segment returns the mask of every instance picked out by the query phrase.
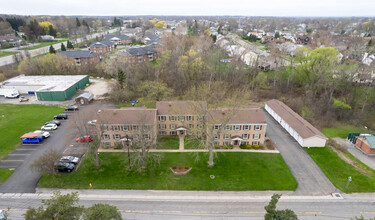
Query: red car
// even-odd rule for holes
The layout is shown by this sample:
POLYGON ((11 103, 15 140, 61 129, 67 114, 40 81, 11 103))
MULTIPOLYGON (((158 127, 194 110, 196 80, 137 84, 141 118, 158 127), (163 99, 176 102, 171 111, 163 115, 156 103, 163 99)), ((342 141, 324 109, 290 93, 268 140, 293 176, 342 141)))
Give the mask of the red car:
POLYGON ((91 142, 93 139, 89 136, 85 136, 83 137, 78 137, 76 140, 76 142, 88 142, 86 141, 91 142))

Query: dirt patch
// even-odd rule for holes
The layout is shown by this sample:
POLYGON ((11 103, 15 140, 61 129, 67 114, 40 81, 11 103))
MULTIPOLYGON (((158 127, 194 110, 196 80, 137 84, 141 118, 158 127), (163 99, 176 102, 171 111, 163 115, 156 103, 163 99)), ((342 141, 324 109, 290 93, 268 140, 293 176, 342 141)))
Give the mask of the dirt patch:
POLYGON ((107 93, 108 95, 110 88, 110 84, 107 80, 99 78, 90 78, 90 81, 91 85, 84 89, 87 91, 93 94, 94 95, 94 99, 97 100, 104 99, 107 93))

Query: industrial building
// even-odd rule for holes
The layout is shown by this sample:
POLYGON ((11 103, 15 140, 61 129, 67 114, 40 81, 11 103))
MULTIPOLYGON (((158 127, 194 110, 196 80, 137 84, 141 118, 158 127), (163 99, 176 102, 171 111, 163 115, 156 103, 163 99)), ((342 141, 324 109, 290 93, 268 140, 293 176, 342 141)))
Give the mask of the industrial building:
POLYGON ((0 88, 5 88, 14 89, 18 90, 20 94, 35 94, 38 101, 63 101, 69 99, 80 90, 89 84, 89 75, 60 75, 38 76, 29 76, 21 75, 16 77, 9 79, 0 83, 0 88))
POLYGON ((328 138, 325 136, 317 129, 307 121, 282 102, 274 99, 266 102, 265 107, 266 111, 291 135, 302 147, 324 147, 328 138))

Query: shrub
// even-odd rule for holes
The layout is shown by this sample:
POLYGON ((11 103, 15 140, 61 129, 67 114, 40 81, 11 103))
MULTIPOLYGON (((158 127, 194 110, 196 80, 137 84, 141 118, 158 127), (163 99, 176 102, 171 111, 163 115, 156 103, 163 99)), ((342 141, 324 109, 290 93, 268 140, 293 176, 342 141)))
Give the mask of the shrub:
POLYGON ((253 147, 249 144, 246 144, 245 147, 245 149, 251 149, 253 147))
POLYGON ((220 149, 220 146, 216 145, 213 147, 216 149, 220 149))
POLYGON ((240 147, 242 149, 246 149, 246 145, 245 144, 241 144, 240 147))
POLYGON ((227 145, 228 149, 233 149, 235 147, 232 145, 228 145, 228 147, 227 145))
POLYGON ((121 145, 116 145, 115 144, 114 149, 122 149, 124 147, 121 145))
POLYGON ((253 147, 252 145, 253 149, 258 150, 260 146, 258 145, 253 145, 253 147))
POLYGON ((227 145, 223 145, 222 148, 224 149, 228 149, 227 145))
POLYGON ((109 146, 108 145, 104 145, 103 148, 105 149, 109 149, 109 146))
POLYGON ((264 144, 259 144, 259 149, 265 149, 265 148, 264 144))

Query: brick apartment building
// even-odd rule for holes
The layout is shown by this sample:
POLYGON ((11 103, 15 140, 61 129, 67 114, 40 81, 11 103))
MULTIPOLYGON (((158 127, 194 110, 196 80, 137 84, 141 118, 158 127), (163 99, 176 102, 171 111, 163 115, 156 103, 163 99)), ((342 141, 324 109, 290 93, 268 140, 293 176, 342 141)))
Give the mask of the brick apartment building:
POLYGON ((93 42, 90 46, 90 51, 93 52, 97 53, 102 54, 112 51, 114 48, 114 44, 111 42, 107 42, 101 41, 103 42, 93 42))
POLYGON ((157 137, 169 136, 173 136, 177 137, 181 127, 187 136, 192 135, 205 138, 209 141, 213 140, 214 145, 230 145, 238 146, 242 144, 248 144, 252 145, 259 144, 264 144, 265 140, 266 127, 267 127, 264 114, 262 110, 258 108, 244 108, 240 109, 230 108, 207 109, 207 102, 199 101, 163 101, 156 103, 156 109, 149 109, 142 107, 138 107, 115 109, 106 109, 99 114, 98 125, 102 132, 102 144, 108 146, 115 146, 121 144, 121 139, 127 136, 132 140, 132 144, 136 144, 141 142, 153 145, 156 144, 157 137))
POLYGON ((58 53, 63 55, 67 57, 69 59, 74 61, 76 65, 81 65, 94 64, 99 62, 100 61, 100 57, 99 54, 88 50, 73 50, 71 51, 58 51, 58 53))
POLYGON ((160 55, 158 51, 150 46, 136 46, 126 49, 122 50, 117 53, 120 57, 120 59, 122 59, 127 63, 140 63, 148 61, 152 61, 158 59, 160 55))

